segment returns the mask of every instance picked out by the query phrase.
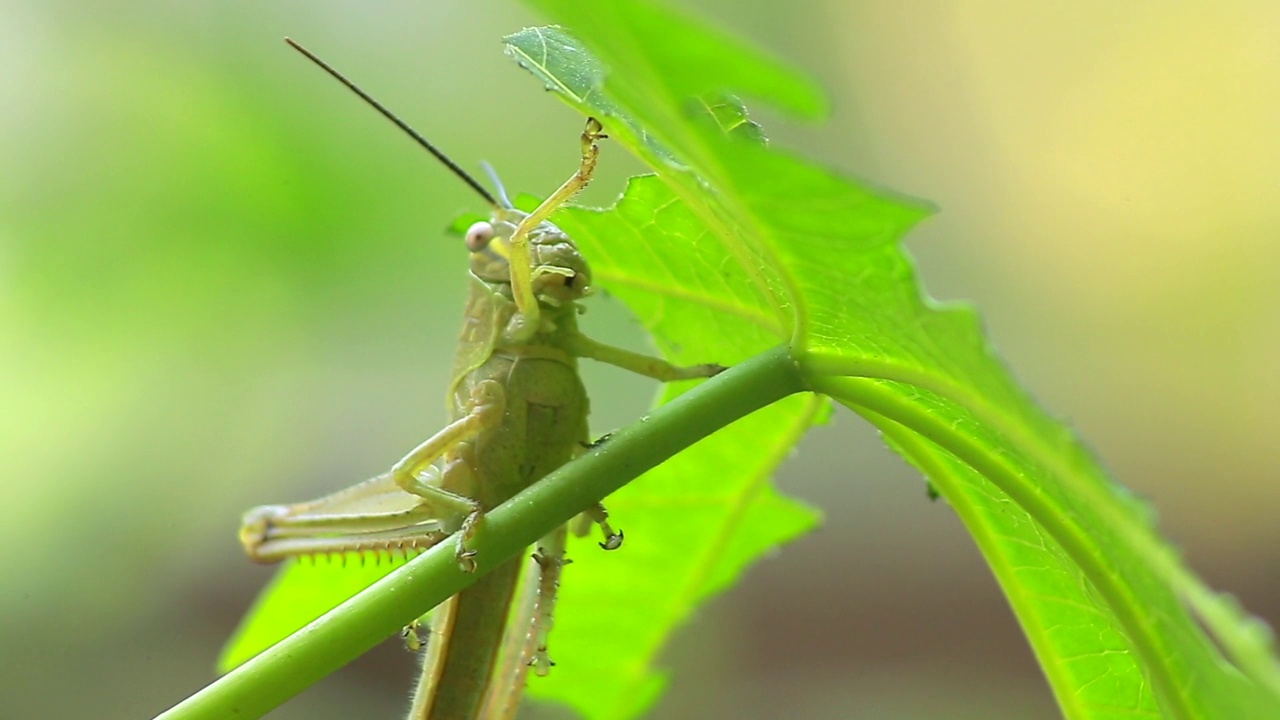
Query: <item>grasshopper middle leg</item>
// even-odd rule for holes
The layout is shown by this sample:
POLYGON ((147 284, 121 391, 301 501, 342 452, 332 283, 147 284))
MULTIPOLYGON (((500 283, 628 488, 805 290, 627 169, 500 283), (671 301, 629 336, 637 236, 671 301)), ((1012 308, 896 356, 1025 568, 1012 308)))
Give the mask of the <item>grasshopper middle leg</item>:
POLYGON ((725 370, 724 366, 716 364, 704 364, 688 366, 677 366, 663 359, 634 352, 596 341, 581 333, 577 333, 568 340, 567 349, 576 356, 596 360, 663 382, 711 377, 725 370))

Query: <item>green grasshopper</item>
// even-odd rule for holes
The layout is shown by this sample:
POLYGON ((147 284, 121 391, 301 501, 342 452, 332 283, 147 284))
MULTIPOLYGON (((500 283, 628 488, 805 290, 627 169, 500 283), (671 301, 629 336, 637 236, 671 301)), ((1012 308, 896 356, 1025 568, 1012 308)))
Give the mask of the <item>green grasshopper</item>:
MULTIPOLYGON (((595 359, 662 381, 710 377, 724 368, 718 365, 677 367, 663 360, 595 342, 578 331, 579 301, 591 292, 591 271, 572 241, 547 218, 588 183, 596 165, 603 127, 590 118, 581 137, 581 160, 577 172, 529 214, 514 208, 499 185, 499 200, 428 141, 333 68, 290 39, 292 45, 402 129, 479 194, 492 208, 491 220, 472 224, 465 239, 470 255, 470 290, 448 398, 451 421, 383 474, 305 504, 260 506, 246 513, 240 536, 250 558, 267 563, 294 556, 422 550, 453 536, 457 563, 466 571, 475 571, 475 553, 467 544, 481 525, 484 514, 590 447, 587 422, 588 398, 577 369, 577 358, 595 359)), ((530 667, 542 675, 551 664, 545 649, 556 591, 563 566, 566 531, 563 527, 540 542, 532 566, 514 558, 434 610, 422 675, 409 717, 413 720, 513 717, 530 667), (523 570, 527 576, 518 610, 512 610, 523 570)), ((605 550, 617 549, 624 536, 610 527, 603 506, 586 509, 583 526, 600 525, 605 550)), ((412 648, 423 643, 415 627, 405 634, 412 648)))

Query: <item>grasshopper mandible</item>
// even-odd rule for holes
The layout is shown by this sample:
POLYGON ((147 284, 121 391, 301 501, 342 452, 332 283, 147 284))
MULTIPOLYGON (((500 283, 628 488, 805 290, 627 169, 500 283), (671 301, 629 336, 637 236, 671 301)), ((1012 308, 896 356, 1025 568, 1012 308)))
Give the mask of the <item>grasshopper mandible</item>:
MULTIPOLYGON (((448 398, 451 422, 381 475, 308 503, 257 507, 245 515, 240 537, 250 558, 261 562, 334 553, 422 550, 453 536, 457 563, 467 572, 475 569, 474 552, 467 545, 486 513, 588 448, 588 397, 577 370, 577 358, 592 358, 662 381, 710 377, 724 368, 713 364, 685 367, 593 341, 577 330, 578 302, 591 292, 591 271, 571 240, 547 218, 591 180, 604 128, 590 118, 581 137, 580 168, 530 214, 515 209, 499 187, 498 199, 423 137, 337 71, 290 39, 286 41, 399 126, 486 200, 493 212, 489 221, 475 223, 465 234, 470 256, 470 290, 448 398)), ((564 558, 564 528, 541 541, 529 570, 519 623, 507 623, 525 562, 512 559, 433 611, 422 676, 409 717, 414 720, 510 717, 514 714, 529 666, 541 675, 550 664, 544 645, 564 558)), ((610 527, 603 506, 586 509, 583 517, 600 526, 605 550, 618 548, 624 536, 610 527)))

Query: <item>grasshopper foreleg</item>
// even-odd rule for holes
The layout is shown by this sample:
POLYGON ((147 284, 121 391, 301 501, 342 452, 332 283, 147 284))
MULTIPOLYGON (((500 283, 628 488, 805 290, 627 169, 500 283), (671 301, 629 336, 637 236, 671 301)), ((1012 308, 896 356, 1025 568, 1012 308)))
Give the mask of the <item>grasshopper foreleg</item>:
POLYGON ((594 118, 588 118, 581 140, 582 155, 578 170, 536 208, 521 220, 514 230, 509 242, 509 258, 511 287, 518 313, 512 339, 518 342, 526 340, 537 332, 541 325, 541 309, 533 285, 534 276, 529 247, 529 235, 556 210, 580 191, 589 183, 595 170, 599 153, 596 141, 607 137, 603 132, 603 126, 594 118))

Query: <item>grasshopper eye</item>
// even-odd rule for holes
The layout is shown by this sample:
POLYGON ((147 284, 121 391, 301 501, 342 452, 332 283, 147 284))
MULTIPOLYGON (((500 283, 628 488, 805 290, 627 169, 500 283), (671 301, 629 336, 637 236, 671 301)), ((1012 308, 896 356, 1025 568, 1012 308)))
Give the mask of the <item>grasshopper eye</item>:
POLYGON ((489 222, 480 221, 471 225, 468 229, 465 235, 465 243, 468 249, 472 252, 478 252, 484 250, 488 245, 495 235, 493 227, 489 222))

